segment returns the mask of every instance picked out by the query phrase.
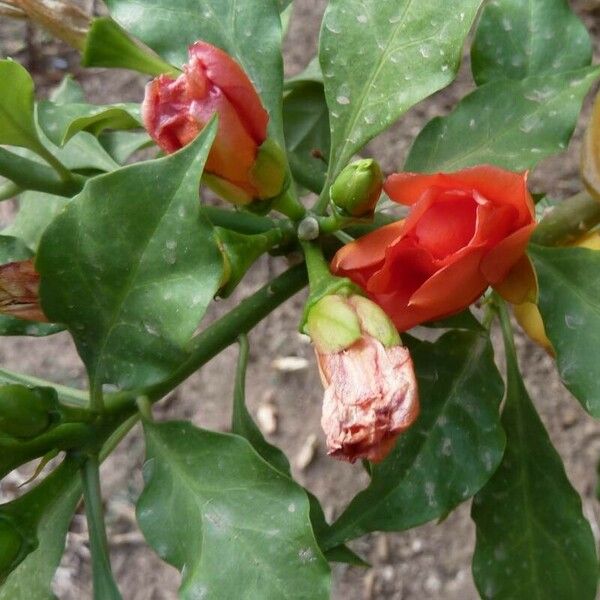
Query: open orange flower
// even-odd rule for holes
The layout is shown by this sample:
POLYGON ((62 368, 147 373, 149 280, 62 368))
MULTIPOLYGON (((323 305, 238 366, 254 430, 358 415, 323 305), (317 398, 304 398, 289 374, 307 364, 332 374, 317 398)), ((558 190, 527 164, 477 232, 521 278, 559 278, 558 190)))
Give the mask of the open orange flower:
POLYGON ((533 201, 526 188, 526 173, 514 173, 490 166, 479 166, 454 173, 424 174, 405 173, 390 175, 383 187, 392 200, 411 207, 406 219, 379 229, 340 249, 332 261, 332 271, 336 274, 346 276, 359 285, 388 313, 401 332, 421 323, 449 316, 467 307, 481 295, 489 285, 499 284, 522 258, 535 225, 533 201))
POLYGON ((164 74, 156 78, 147 85, 142 110, 144 124, 150 135, 165 152, 173 153, 191 142, 216 113, 219 117, 218 132, 206 162, 205 171, 209 175, 206 181, 218 193, 237 204, 245 204, 254 199, 266 199, 277 195, 281 189, 285 175, 281 162, 280 152, 274 143, 266 142, 269 117, 251 81, 238 63, 223 50, 199 40, 189 47, 189 61, 184 67, 184 73, 176 79, 164 74))

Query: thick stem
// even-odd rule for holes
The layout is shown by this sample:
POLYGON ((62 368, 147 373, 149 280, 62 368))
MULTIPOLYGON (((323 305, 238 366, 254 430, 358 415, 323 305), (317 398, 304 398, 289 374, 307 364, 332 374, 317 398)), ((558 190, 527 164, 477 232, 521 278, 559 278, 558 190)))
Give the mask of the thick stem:
POLYGON ((120 600, 121 596, 113 578, 109 555, 108 544, 104 522, 99 471, 99 459, 97 455, 90 455, 86 460, 82 468, 82 479, 84 499, 88 526, 93 569, 93 584, 95 600, 120 600))
POLYGON ((512 325, 510 320, 510 316, 505 302, 498 294, 494 294, 494 304, 497 310, 499 316, 507 362, 507 386, 510 387, 520 380, 520 375, 518 371, 518 361, 514 338, 512 325))
POLYGON ((311 292, 314 292, 323 286, 326 281, 335 278, 330 272, 328 264, 324 258, 321 248, 315 242, 301 242, 305 258, 311 292))
POLYGON ((303 218, 306 213, 306 209, 292 192, 289 186, 286 191, 277 198, 273 203, 273 208, 293 220, 297 221, 303 218))
POLYGON ((575 240, 600 222, 600 202, 584 191, 565 200, 550 211, 539 223, 532 236, 531 241, 537 244, 549 246, 567 244, 575 240))
POLYGON ((307 278, 305 266, 301 264, 290 269, 241 302, 237 307, 203 331, 192 340, 189 357, 167 380, 146 388, 105 396, 106 411, 111 414, 124 411, 131 406, 135 407, 135 399, 140 396, 146 396, 151 402, 155 402, 170 392, 208 361, 237 340, 240 334, 247 333, 277 307, 303 288, 306 284, 307 278))
POLYGON ((264 233, 280 225, 282 221, 276 221, 267 217, 262 217, 248 212, 244 212, 210 206, 203 206, 204 212, 210 221, 215 225, 241 233, 250 234, 264 233))
POLYGON ((0 175, 10 180, 20 188, 44 192, 61 196, 71 197, 81 190, 85 182, 85 178, 79 175, 74 175, 68 180, 62 180, 52 168, 32 160, 19 156, 0 147, 0 175))

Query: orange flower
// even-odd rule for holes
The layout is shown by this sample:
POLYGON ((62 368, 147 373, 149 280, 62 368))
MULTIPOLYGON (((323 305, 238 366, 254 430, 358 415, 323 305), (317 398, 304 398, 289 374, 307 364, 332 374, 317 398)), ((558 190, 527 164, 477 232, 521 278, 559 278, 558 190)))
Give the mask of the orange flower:
POLYGON ((184 73, 176 79, 162 74, 147 85, 142 110, 144 125, 152 137, 165 152, 172 153, 191 142, 216 113, 219 117, 218 131, 204 170, 210 175, 205 180, 217 192, 235 203, 244 204, 256 199, 264 199, 276 196, 281 191, 285 175, 279 148, 267 139, 268 116, 253 85, 239 64, 225 52, 205 42, 199 41, 189 47, 189 61, 184 67, 184 73))
POLYGON ((0 314, 11 316, 21 319, 35 321, 47 322, 47 319, 41 309, 38 295, 39 283, 39 275, 35 270, 32 260, 8 263, 0 266, 0 314))
POLYGON ((391 450, 397 437, 415 421, 419 412, 417 384, 409 351, 402 346, 398 333, 389 319, 377 305, 362 296, 328 295, 317 302, 308 313, 307 330, 314 343, 320 374, 325 390, 321 423, 326 436, 328 453, 336 458, 353 462, 361 457, 379 463, 391 450))
POLYGON ((501 283, 523 256, 535 224, 533 202, 526 186, 526 174, 509 172, 492 166, 480 166, 449 174, 422 174, 404 173, 388 176, 384 188, 392 200, 411 207, 407 218, 377 230, 342 248, 332 260, 332 271, 336 274, 346 276, 363 288, 390 316, 399 330, 403 331, 424 322, 449 316, 467 307, 481 295, 488 286, 501 283))

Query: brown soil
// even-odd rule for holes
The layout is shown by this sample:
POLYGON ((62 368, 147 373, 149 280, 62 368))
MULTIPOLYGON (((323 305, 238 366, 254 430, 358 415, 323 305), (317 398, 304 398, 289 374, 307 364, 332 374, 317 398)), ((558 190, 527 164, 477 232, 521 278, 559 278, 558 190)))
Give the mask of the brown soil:
MULTIPOLYGON (((306 469, 294 475, 320 498, 330 519, 336 515, 368 480, 361 467, 339 463, 326 457, 319 422, 322 392, 309 344, 295 331, 304 297, 302 292, 267 319, 251 333, 252 355, 247 386, 249 406, 254 415, 261 404, 273 403, 279 413, 278 428, 269 440, 282 447, 293 463, 309 436, 318 436, 316 457, 306 469), (307 367, 295 372, 276 370, 273 360, 285 356, 305 357, 307 367)), ((467 501, 440 525, 432 524, 399 534, 372 534, 353 543, 352 547, 372 564, 372 569, 334 566, 334 599, 468 600, 477 598, 470 571, 474 534, 467 501)), ((179 579, 177 571, 163 564, 145 544, 135 525, 134 506, 142 485, 140 471, 144 456, 143 440, 136 430, 102 468, 112 561, 125 600, 165 600, 175 598, 179 579)), ((561 385, 551 359, 520 336, 519 348, 527 386, 563 459, 571 481, 584 498, 584 509, 598 538, 599 507, 594 495, 597 462, 600 456, 600 428, 561 385)), ((230 348, 203 368, 157 407, 157 418, 187 418, 199 425, 224 431, 228 430, 236 348, 230 348)), ((61 78, 67 68, 74 69, 92 101, 104 102, 142 99, 142 80, 126 72, 80 71, 74 54, 60 44, 49 43, 37 35, 36 83, 43 94, 61 78)), ((67 334, 40 340, 20 338, 0 339, 0 365, 70 385, 84 385, 84 371, 67 334)), ((472 85, 466 61, 455 84, 409 112, 400 123, 371 144, 368 149, 389 171, 400 166, 413 137, 432 116, 445 113, 472 85)), ((68 537, 66 554, 55 580, 55 591, 62 600, 91 599, 89 557, 85 518, 79 513, 68 537)), ((316 52, 319 22, 326 0, 295 0, 295 13, 286 43, 286 67, 289 74, 299 71, 316 52)), ((566 155, 546 161, 531 178, 534 187, 561 198, 579 190, 578 156, 581 125, 566 155)), ((256 265, 231 299, 214 304, 207 318, 211 320, 254 290, 280 267, 281 259, 265 259, 256 265)), ((31 55, 26 43, 22 24, 0 23, 0 52, 26 62, 31 55)), ((595 38, 598 61, 600 31, 586 1, 573 4, 583 14, 595 38)), ((0 499, 9 497, 23 478, 23 471, 11 474, 0 486, 0 499)))

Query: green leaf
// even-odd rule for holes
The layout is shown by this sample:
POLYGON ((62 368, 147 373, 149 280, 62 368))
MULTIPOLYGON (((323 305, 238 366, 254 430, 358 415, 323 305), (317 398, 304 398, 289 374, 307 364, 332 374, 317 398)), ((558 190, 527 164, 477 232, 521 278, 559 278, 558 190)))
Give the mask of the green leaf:
POLYGON ((163 73, 177 74, 178 70, 163 60, 149 48, 133 38, 114 21, 108 17, 101 17, 93 20, 86 38, 86 44, 82 56, 81 65, 87 67, 124 68, 151 75, 159 75, 163 73))
POLYGON ((269 129, 283 148, 283 138, 281 120, 281 106, 283 71, 281 51, 281 24, 278 6, 274 0, 180 0, 175 4, 170 0, 145 0, 142 7, 138 0, 106 0, 112 17, 126 29, 175 66, 179 66, 188 61, 187 46, 198 40, 203 40, 219 47, 234 57, 242 66, 256 87, 270 115, 269 129))
MULTIPOLYGON (((20 319, 6 315, 0 315, 0 336, 23 336, 42 337, 56 333, 65 329, 61 325, 50 323, 42 323, 20 319)), ((0 265, 12 262, 30 259, 33 255, 31 249, 26 245, 25 241, 4 230, 0 236, 0 265)))
POLYGON ((61 196, 57 196, 40 192, 29 191, 19 195, 19 210, 13 222, 2 231, 2 235, 14 236, 22 240, 31 251, 35 252, 44 231, 52 221, 64 208, 70 200, 61 196))
POLYGON ((298 183, 315 193, 319 193, 324 185, 327 172, 327 166, 325 162, 330 152, 329 114, 324 94, 323 85, 317 82, 308 82, 301 84, 295 85, 291 92, 285 96, 283 106, 283 120, 287 151, 293 176, 298 183), (313 151, 319 151, 323 158, 314 157, 313 151))
POLYGON ((8 59, 0 61, 0 81, 11 83, 3 86, 3 92, 0 96, 0 144, 12 145, 31 149, 38 153, 41 144, 37 134, 34 117, 34 83, 26 69, 16 62, 8 59))
POLYGON ((100 135, 98 139, 102 146, 106 151, 117 163, 122 164, 126 162, 132 154, 143 148, 154 145, 153 140, 144 132, 106 131, 100 135))
POLYGON ((531 76, 552 75, 560 72, 574 70, 589 65, 592 58, 592 49, 590 37, 582 21, 573 13, 565 0, 498 0, 486 4, 471 51, 471 62, 474 78, 478 85, 497 79, 524 79, 531 76))
POLYGON ((59 85, 49 94, 49 99, 56 104, 85 103, 86 99, 83 89, 79 83, 74 79, 72 75, 68 74, 63 79, 59 85))
POLYGON ((302 489, 261 459, 246 440, 237 436, 197 429, 187 422, 172 422, 161 424, 144 423, 148 461, 145 467, 146 486, 137 506, 138 521, 146 538, 162 557, 183 572, 180 596, 183 600, 204 597, 266 600, 297 599, 316 600, 329 598, 329 568, 316 543, 310 526, 308 501, 302 489))
POLYGON ((81 131, 86 131, 97 137, 104 129, 112 129, 127 130, 141 127, 140 108, 138 104, 119 104, 100 106, 85 103, 57 104, 50 101, 43 101, 38 106, 38 119, 40 125, 50 140, 58 146, 62 146, 77 133, 81 131))
POLYGON ((479 321, 468 308, 458 314, 442 319, 425 323, 422 324, 425 327, 447 329, 459 329, 475 331, 483 331, 483 327, 479 321))
POLYGON ((521 170, 532 168, 543 159, 565 149, 576 125, 583 99, 600 74, 600 67, 590 67, 560 74, 528 78, 521 81, 505 80, 494 81, 482 86, 464 98, 448 116, 434 118, 425 127, 414 142, 405 165, 404 170, 422 172, 451 171, 474 165, 486 163, 512 170, 521 170))
POLYGON ((596 418, 600 418, 600 365, 595 352, 589 350, 596 347, 600 333, 600 252, 582 248, 554 248, 538 246, 531 244, 528 252, 533 260, 539 283, 539 308, 544 322, 546 333, 555 348, 558 368, 563 382, 588 412, 596 418))
POLYGON ((581 500, 566 476, 563 465, 530 399, 520 376, 512 342, 508 313, 504 310, 505 342, 507 353, 507 393, 502 419, 507 438, 506 452, 500 466, 492 478, 474 499, 472 515, 477 527, 477 541, 473 562, 474 578, 482 598, 498 600, 527 600, 535 598, 594 600, 598 577, 598 565, 592 531, 582 512, 581 500))
POLYGON ((369 0, 331 0, 324 17, 320 43, 320 61, 325 81, 325 91, 331 119, 332 152, 330 163, 332 180, 363 145, 394 122, 413 105, 450 83, 454 78, 459 66, 464 42, 482 0, 456 0, 452 2, 399 0, 395 1, 369 0))
POLYGON ((240 351, 235 382, 231 432, 247 440, 261 457, 275 469, 286 476, 291 477, 291 469, 286 456, 280 449, 267 442, 252 418, 246 406, 245 399, 245 382, 249 351, 247 336, 242 336, 239 341, 240 351))
POLYGON ((190 145, 168 157, 122 168, 112 173, 89 180, 85 188, 52 223, 44 234, 38 252, 36 265, 42 277, 40 292, 44 309, 50 319, 67 324, 88 371, 93 389, 98 390, 103 383, 116 384, 126 388, 155 383, 169 375, 187 355, 186 347, 219 285, 223 267, 221 255, 215 243, 213 229, 201 212, 198 192, 202 169, 216 130, 214 121, 190 145))
POLYGON ((410 429, 401 435, 391 455, 379 465, 373 465, 371 485, 357 495, 335 523, 325 541, 327 548, 374 530, 391 531, 404 530, 441 517, 478 491, 490 477, 501 460, 504 447, 504 434, 500 425, 498 411, 503 392, 502 381, 495 365, 490 339, 481 333, 452 331, 445 334, 435 343, 415 342, 410 345, 422 399, 420 416, 410 429))
POLYGON ((0 507, 0 520, 4 517, 14 520, 20 527, 25 527, 31 543, 37 546, 12 572, 0 587, 0 600, 51 600, 55 598, 51 588, 51 583, 64 551, 67 532, 81 494, 77 462, 67 459, 40 484, 18 500, 0 507))

